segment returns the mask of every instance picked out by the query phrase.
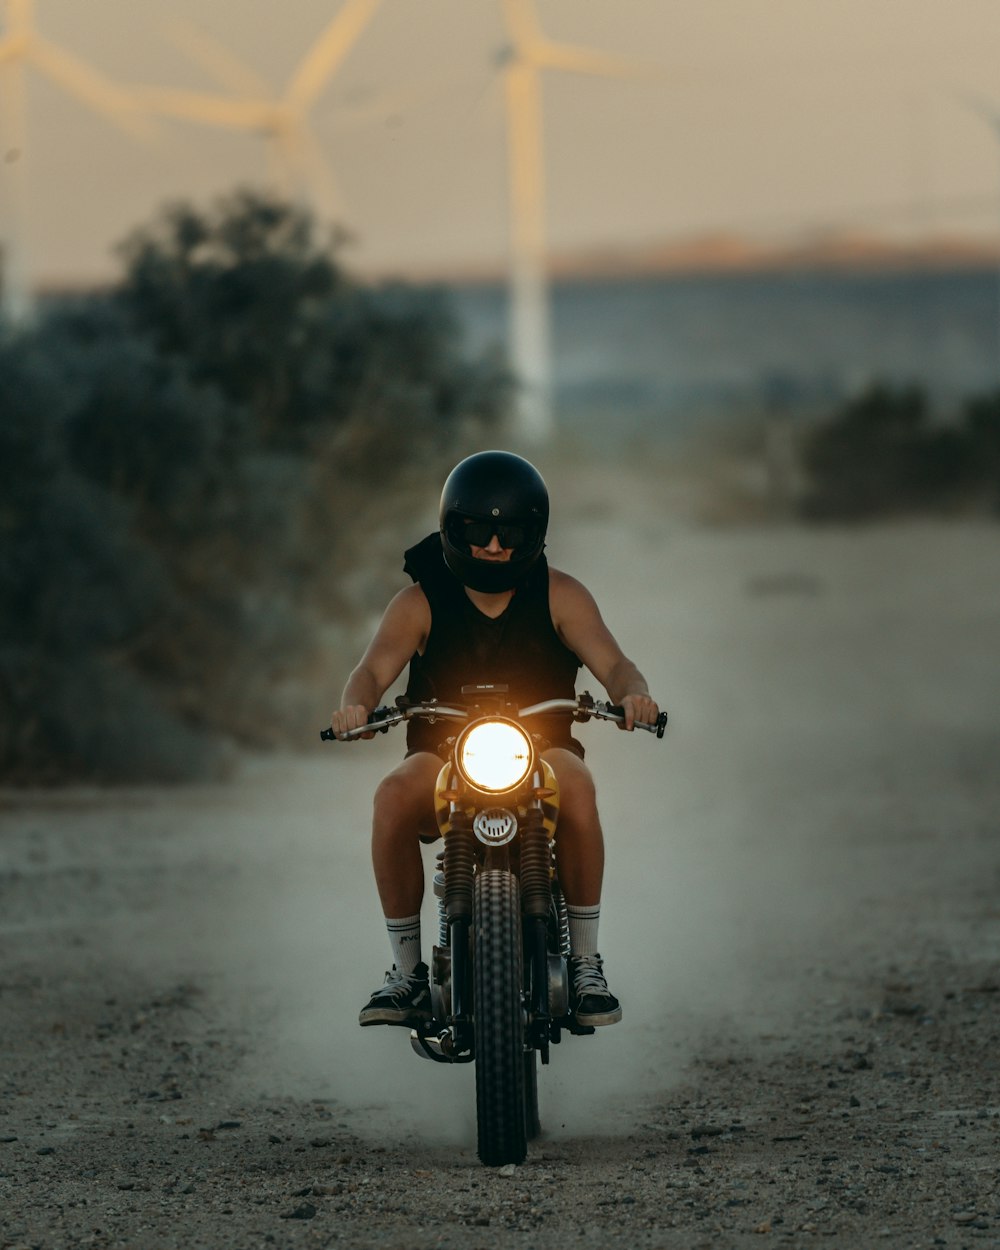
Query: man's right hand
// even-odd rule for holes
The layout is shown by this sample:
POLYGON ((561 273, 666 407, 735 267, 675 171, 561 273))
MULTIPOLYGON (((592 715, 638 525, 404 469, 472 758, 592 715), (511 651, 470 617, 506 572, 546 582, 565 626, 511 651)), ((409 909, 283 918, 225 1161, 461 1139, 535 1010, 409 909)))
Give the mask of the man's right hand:
MULTIPOLYGON (((370 709, 362 705, 354 705, 341 708, 333 713, 331 717, 331 726, 335 734, 339 739, 344 740, 343 735, 346 731, 358 728, 367 724, 370 709)), ((368 740, 374 737, 374 732, 369 732, 359 736, 362 739, 368 740)))

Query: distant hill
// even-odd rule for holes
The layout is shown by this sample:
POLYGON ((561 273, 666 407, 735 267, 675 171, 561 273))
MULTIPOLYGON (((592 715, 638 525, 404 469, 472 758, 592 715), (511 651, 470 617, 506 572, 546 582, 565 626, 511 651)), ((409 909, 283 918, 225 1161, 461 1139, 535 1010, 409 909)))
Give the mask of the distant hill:
MULTIPOLYGON (((982 269, 1000 265, 1000 240, 996 245, 966 237, 941 235, 903 242, 870 233, 843 230, 825 232, 778 241, 719 232, 635 246, 605 247, 552 253, 549 273, 558 280, 615 279, 657 276, 809 271, 866 270, 878 271, 982 269)), ((459 285, 501 282, 507 274, 502 262, 410 272, 409 278, 459 285)))
MULTIPOLYGON (((1000 245, 970 237, 939 235, 906 242, 858 230, 828 230, 779 241, 717 231, 637 246, 601 247, 552 253, 550 274, 559 281, 632 279, 640 277, 810 271, 868 271, 877 272, 982 270, 1000 265, 1000 245)), ((507 271, 503 260, 454 266, 410 267, 388 271, 358 270, 359 276, 368 281, 401 280, 458 286, 489 285, 505 282, 507 271)), ((49 282, 37 293, 43 301, 71 297, 100 289, 105 283, 49 282)))
POLYGON ((564 277, 752 272, 827 269, 871 269, 875 270, 981 268, 1000 263, 1000 247, 967 238, 940 236, 905 242, 856 231, 838 231, 783 242, 763 241, 726 233, 709 234, 632 249, 604 250, 553 257, 552 274, 564 277))

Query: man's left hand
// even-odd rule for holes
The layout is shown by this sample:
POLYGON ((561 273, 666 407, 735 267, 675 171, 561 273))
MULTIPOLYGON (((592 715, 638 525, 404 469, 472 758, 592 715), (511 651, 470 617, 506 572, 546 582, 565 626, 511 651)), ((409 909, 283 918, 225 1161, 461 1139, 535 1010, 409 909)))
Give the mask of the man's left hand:
POLYGON ((647 724, 655 724, 659 713, 659 709, 655 701, 647 694, 630 694, 622 697, 621 704, 625 717, 623 728, 632 732, 636 722, 647 724))

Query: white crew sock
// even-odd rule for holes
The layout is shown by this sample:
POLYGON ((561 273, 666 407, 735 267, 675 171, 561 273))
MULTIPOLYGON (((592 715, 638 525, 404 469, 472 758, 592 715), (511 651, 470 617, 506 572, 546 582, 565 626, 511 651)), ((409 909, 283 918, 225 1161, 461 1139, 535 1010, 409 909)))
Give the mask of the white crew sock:
POLYGON ((571 955, 576 956, 598 954, 598 931, 600 911, 600 904, 582 907, 567 905, 571 955))
POLYGON ((405 974, 411 974, 421 961, 421 918, 419 914, 402 918, 385 918, 396 969, 405 974))

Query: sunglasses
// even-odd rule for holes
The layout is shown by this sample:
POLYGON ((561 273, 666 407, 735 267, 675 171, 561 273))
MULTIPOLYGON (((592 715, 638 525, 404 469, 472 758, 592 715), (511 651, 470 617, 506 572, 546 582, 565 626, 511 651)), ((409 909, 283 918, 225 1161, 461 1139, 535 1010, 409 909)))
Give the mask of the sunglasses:
POLYGON ((478 547, 487 547, 495 533, 503 549, 514 549, 533 544, 537 536, 537 527, 530 524, 516 523, 499 523, 491 521, 464 520, 454 520, 450 526, 452 540, 478 547))

